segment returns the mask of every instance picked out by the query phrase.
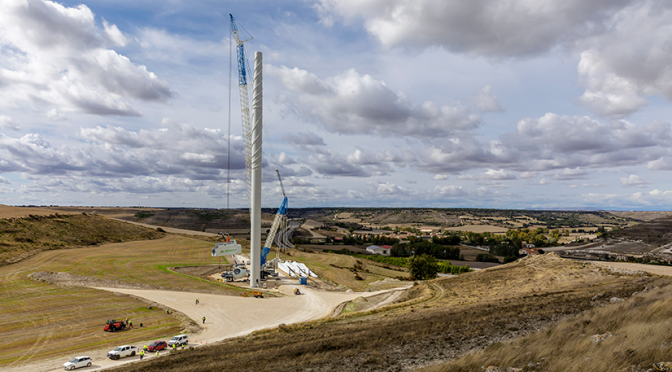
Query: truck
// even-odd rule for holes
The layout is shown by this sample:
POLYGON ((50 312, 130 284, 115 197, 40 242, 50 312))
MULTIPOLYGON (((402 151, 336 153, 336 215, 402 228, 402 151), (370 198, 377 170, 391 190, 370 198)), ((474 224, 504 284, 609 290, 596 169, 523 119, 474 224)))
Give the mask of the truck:
POLYGON ((122 321, 117 321, 113 319, 109 320, 108 320, 104 326, 104 331, 114 332, 118 330, 123 330, 126 326, 126 324, 122 321))
POLYGON ((130 356, 135 356, 138 351, 138 348, 134 346, 128 345, 122 345, 124 346, 120 346, 116 347, 113 351, 108 352, 107 357, 113 360, 117 360, 123 357, 130 356))

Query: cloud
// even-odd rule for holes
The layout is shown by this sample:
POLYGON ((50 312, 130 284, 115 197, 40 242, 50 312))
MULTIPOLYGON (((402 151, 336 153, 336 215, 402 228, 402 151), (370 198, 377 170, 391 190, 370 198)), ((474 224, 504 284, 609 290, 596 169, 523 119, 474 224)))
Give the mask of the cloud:
POLYGON ((560 180, 568 180, 583 179, 587 178, 588 173, 582 169, 576 168, 574 169, 563 169, 557 172, 553 177, 553 179, 560 180))
POLYGON ((283 141, 290 144, 299 145, 322 146, 326 146, 322 137, 311 132, 307 133, 297 132, 299 133, 290 133, 286 134, 282 137, 283 141))
POLYGON ((483 179, 496 180, 512 180, 517 178, 514 174, 505 170, 501 169, 499 170, 489 169, 481 175, 482 180, 483 179))
POLYGON ((672 170, 672 157, 668 156, 665 156, 651 161, 647 163, 647 168, 650 170, 672 170))
POLYGON ((316 185, 312 182, 308 180, 300 178, 295 178, 294 177, 283 180, 283 184, 287 187, 312 187, 316 185))
POLYGON ((647 104, 646 96, 660 95, 672 100, 672 42, 672 7, 669 2, 652 0, 634 2, 614 15, 609 32, 597 35, 582 41, 577 45, 583 50, 578 67, 581 82, 586 89, 579 101, 600 115, 613 118, 620 118, 630 114, 647 104))
POLYGON ((102 31, 96 26, 94 14, 84 5, 69 7, 46 0, 9 0, 2 4, 0 10, 0 73, 0 105, 32 104, 39 109, 46 105, 49 111, 54 108, 61 112, 79 112, 100 115, 139 116, 128 101, 135 99, 145 101, 162 102, 172 97, 173 93, 166 82, 160 79, 143 65, 137 65, 108 47, 125 43, 123 35, 115 25, 104 22, 102 31))
POLYGON ((318 124, 330 132, 351 135, 362 134, 383 136, 414 137, 418 138, 444 136, 477 128, 481 124, 480 117, 460 105, 441 105, 428 101, 414 107, 404 94, 392 90, 382 81, 376 80, 369 75, 362 75, 352 69, 322 81, 314 75, 298 68, 276 67, 269 65, 266 67, 267 74, 276 78, 295 95, 286 97, 283 102, 289 111, 305 121, 318 124))
POLYGON ((523 179, 535 178, 538 176, 538 172, 519 172, 519 177, 523 179))
POLYGON ((15 130, 17 131, 21 129, 20 128, 14 121, 11 117, 0 115, 0 128, 4 129, 15 130))
POLYGON ((366 29, 386 48, 398 46, 426 47, 438 45, 450 51, 494 58, 528 56, 538 55, 549 51, 558 45, 569 44, 588 36, 602 33, 609 25, 612 15, 633 0, 602 1, 598 0, 549 0, 537 5, 525 0, 497 1, 487 0, 475 0, 467 2, 457 0, 318 0, 315 7, 324 25, 329 26, 342 18, 347 22, 363 18, 366 29))
POLYGON ((295 164, 296 162, 294 159, 289 156, 284 152, 281 152, 279 156, 278 157, 278 163, 282 165, 288 165, 295 164))
POLYGON ((6 178, 2 176, 0 176, 0 184, 10 184, 10 181, 6 178))
POLYGON ((116 25, 110 24, 103 18, 103 23, 105 34, 110 41, 114 44, 120 46, 126 46, 129 42, 125 36, 121 32, 116 25))
POLYGON ((621 177, 620 180, 623 186, 626 187, 647 187, 645 186, 651 184, 652 183, 648 181, 640 178, 639 176, 635 175, 631 175, 628 177, 621 177))
POLYGON ((545 185, 549 184, 549 181, 543 178, 538 182, 538 185, 545 185))
POLYGON ((482 112, 503 112, 504 110, 501 105, 497 99, 494 95, 490 94, 491 86, 487 85, 478 91, 478 93, 470 99, 476 108, 478 110, 482 112))
MULTIPOLYGON (((21 172, 27 175, 50 178, 55 176, 74 177, 95 177, 132 178, 140 176, 151 177, 161 177, 170 176, 195 180, 226 180, 227 159, 226 146, 226 135, 219 130, 199 129, 188 125, 172 123, 168 127, 153 131, 130 131, 117 127, 81 128, 80 135, 85 142, 77 146, 54 147, 40 135, 31 133, 19 138, 0 135, 0 172, 21 172)), ((234 177, 243 175, 245 167, 242 138, 232 137, 231 166, 234 177)))
POLYGON ((436 180, 447 180, 449 178, 448 175, 440 175, 438 174, 436 175, 431 179, 436 180))

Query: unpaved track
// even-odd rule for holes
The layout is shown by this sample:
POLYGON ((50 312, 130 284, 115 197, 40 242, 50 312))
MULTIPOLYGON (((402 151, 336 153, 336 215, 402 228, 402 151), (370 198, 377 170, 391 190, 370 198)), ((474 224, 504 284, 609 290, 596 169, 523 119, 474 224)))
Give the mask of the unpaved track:
POLYGON ((205 232, 190 230, 181 229, 148 224, 144 223, 136 222, 129 221, 117 218, 112 218, 119 221, 141 226, 146 227, 152 229, 160 228, 169 233, 180 234, 192 235, 203 236, 221 236, 218 234, 205 232))
MULTIPOLYGON (((368 297, 392 291, 400 291, 408 287, 370 292, 336 292, 316 291, 299 285, 302 295, 293 295, 294 286, 281 286, 278 290, 287 296, 281 297, 259 299, 252 297, 243 297, 198 293, 170 291, 117 288, 97 288, 97 289, 137 296, 156 302, 183 313, 201 324, 203 316, 207 317, 203 331, 195 335, 190 335, 190 346, 199 346, 229 338, 245 335, 257 330, 276 327, 281 324, 289 324, 319 319, 330 315, 339 304, 361 297, 368 297), (197 297, 200 305, 194 304, 197 297)), ((138 362, 139 356, 123 358, 117 361, 106 359, 106 350, 94 350, 78 354, 91 356, 95 362, 91 367, 79 369, 76 371, 89 371, 100 370, 128 363, 138 362)), ((15 368, 8 368, 7 372, 49 372, 62 371, 61 364, 73 357, 65 352, 63 358, 43 361, 15 368)), ((133 343, 139 347, 152 341, 133 343)), ((151 353, 146 359, 155 358, 155 354, 151 353)), ((173 335, 167 335, 166 341, 173 335)))

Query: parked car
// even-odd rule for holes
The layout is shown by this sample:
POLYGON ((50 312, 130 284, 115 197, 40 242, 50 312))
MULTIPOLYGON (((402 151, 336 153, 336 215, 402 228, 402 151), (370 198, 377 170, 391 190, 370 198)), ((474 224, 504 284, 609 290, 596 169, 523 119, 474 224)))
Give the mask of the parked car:
POLYGON ((124 346, 120 346, 116 347, 113 351, 108 352, 107 357, 114 360, 117 360, 123 357, 130 356, 135 356, 138 351, 138 348, 134 346, 128 345, 122 345, 124 346))
POLYGON ((92 360, 90 357, 86 356, 78 356, 67 362, 62 366, 66 370, 73 370, 77 368, 86 367, 88 367, 92 365, 92 360))
POLYGON ((155 341, 148 345, 148 350, 151 352, 153 352, 166 349, 167 347, 167 343, 164 341, 155 341))
POLYGON ((168 346, 171 347, 174 345, 179 346, 188 344, 188 335, 184 334, 179 335, 175 336, 168 342, 168 346))

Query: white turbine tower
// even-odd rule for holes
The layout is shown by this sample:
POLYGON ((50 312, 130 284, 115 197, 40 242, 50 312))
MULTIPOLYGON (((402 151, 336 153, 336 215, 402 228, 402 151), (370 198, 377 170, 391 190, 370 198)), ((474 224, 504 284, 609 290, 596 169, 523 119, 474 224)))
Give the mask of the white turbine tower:
POLYGON ((262 110, 263 98, 262 90, 263 86, 262 69, 262 52, 255 52, 253 90, 252 113, 252 120, 253 124, 251 132, 251 138, 252 142, 251 151, 251 205, 250 214, 251 224, 250 287, 259 287, 261 260, 261 188, 262 176, 261 172, 262 168, 262 130, 263 114, 262 110))

